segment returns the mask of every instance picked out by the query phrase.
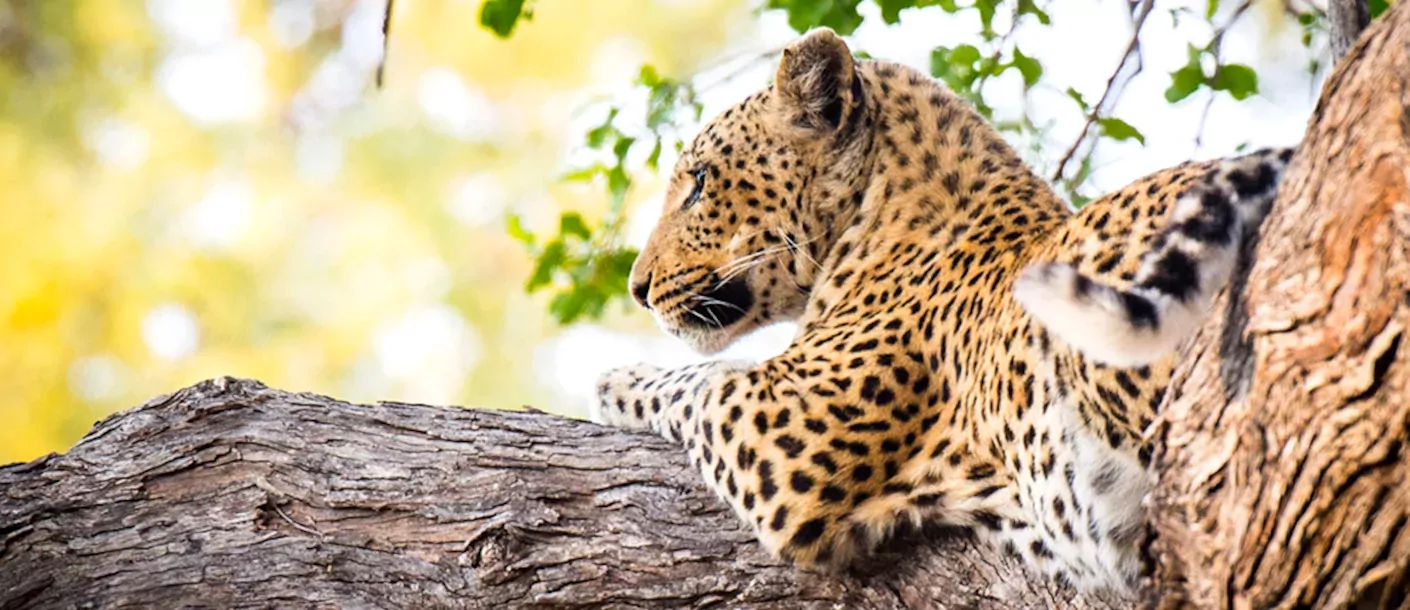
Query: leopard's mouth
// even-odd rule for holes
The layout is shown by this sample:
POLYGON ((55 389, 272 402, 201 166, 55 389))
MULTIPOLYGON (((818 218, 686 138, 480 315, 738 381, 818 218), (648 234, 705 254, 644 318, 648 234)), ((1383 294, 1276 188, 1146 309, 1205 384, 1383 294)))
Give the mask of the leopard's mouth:
POLYGON ((743 330, 743 322, 750 317, 756 303, 753 292, 744 278, 738 278, 723 282, 708 283, 709 288, 697 291, 688 291, 671 323, 662 323, 667 331, 684 341, 694 349, 704 354, 713 354, 727 347, 743 330))
POLYGON ((689 295, 682 305, 685 312, 683 321, 687 326, 707 330, 721 330, 731 327, 747 316, 754 303, 754 298, 751 290, 742 277, 725 282, 716 284, 710 289, 689 295))

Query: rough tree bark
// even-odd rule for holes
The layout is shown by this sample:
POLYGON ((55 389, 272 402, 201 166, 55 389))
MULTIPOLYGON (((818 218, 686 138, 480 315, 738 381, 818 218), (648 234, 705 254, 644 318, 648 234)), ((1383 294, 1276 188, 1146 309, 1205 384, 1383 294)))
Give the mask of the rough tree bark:
MULTIPOLYGON (((199 384, 103 421, 70 452, 0 469, 0 608, 175 606, 497 607, 501 606, 960 607, 970 608, 1119 607, 1123 600, 1084 598, 1025 573, 1016 563, 964 538, 929 533, 900 542, 851 575, 803 575, 765 556, 730 512, 707 492, 680 452, 660 439, 542 415, 462 410, 389 403, 365 407, 267 388, 255 382, 224 379, 199 384)), ((1242 274, 1216 317, 1193 343, 1156 434, 1163 442, 1160 484, 1153 498, 1155 592, 1164 605, 1243 608, 1407 604, 1410 496, 1405 442, 1410 424, 1410 371, 1401 344, 1410 315, 1410 3, 1401 1, 1363 36, 1331 79, 1258 247, 1256 263, 1242 274)))
POLYGON ((766 556, 731 511, 713 497, 674 445, 657 438, 542 414, 483 411, 389 403, 360 407, 316 395, 282 392, 248 380, 218 379, 194 386, 103 421, 70 452, 0 469, 0 608, 244 606, 429 607, 494 608, 536 606, 831 608, 965 607, 986 608, 1119 607, 1097 599, 1077 600, 1071 591, 1028 577, 1018 563, 966 539, 933 534, 886 551, 856 575, 805 575, 766 556))
POLYGON ((1410 415, 1410 369, 1404 337, 1410 322, 1410 45, 1410 2, 1401 1, 1367 30, 1330 77, 1247 271, 1189 350, 1155 433, 1162 439, 1161 482, 1154 499, 1158 580, 1165 605, 1209 608, 1404 607, 1410 604, 1410 459, 1406 456, 1410 415))

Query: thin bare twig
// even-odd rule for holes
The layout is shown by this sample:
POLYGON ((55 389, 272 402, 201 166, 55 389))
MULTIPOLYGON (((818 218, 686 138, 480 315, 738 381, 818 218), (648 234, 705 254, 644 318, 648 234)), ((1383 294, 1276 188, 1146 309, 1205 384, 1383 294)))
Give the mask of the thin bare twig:
POLYGON ((760 51, 737 54, 722 60, 710 63, 698 69, 684 80, 692 83, 696 92, 708 90, 733 80, 760 63, 781 54, 784 48, 782 45, 760 51), (736 62, 739 64, 722 75, 707 82, 702 76, 736 62))
MULTIPOLYGON (((1114 100, 1112 93, 1125 87, 1116 87, 1117 80, 1133 56, 1137 54, 1139 47, 1139 37, 1144 24, 1154 5, 1154 0, 1148 0, 1141 5, 1133 23, 1133 32, 1120 62, 1109 78, 1101 98, 1091 108, 1086 117, 1085 123, 1078 136, 1066 151, 1055 169, 1052 182, 1056 183, 1062 179, 1067 165, 1072 160, 1080 146, 1087 138, 1092 128, 1110 99, 1114 100)), ((1141 67, 1138 63, 1137 70, 1127 77, 1126 82, 1140 72, 1141 67)))
POLYGON ((393 10, 395 0, 387 0, 384 12, 382 28, 383 39, 382 43, 382 55, 379 60, 375 76, 375 85, 378 89, 382 88, 384 80, 384 72, 388 57, 390 32, 393 10))
POLYGON ((1217 92, 1210 90, 1201 113, 1194 141, 1194 151, 1197 156, 1203 145, 1203 136, 1210 113, 1214 102, 1217 96, 1217 92))
MULTIPOLYGON (((1221 27, 1215 30, 1209 49, 1218 64, 1221 55, 1222 41, 1227 33, 1253 4, 1253 0, 1244 0, 1235 10, 1227 22, 1221 27)), ((1203 144, 1203 136, 1212 106, 1217 96, 1217 92, 1211 90, 1204 106, 1195 136, 1195 153, 1199 152, 1203 144)))

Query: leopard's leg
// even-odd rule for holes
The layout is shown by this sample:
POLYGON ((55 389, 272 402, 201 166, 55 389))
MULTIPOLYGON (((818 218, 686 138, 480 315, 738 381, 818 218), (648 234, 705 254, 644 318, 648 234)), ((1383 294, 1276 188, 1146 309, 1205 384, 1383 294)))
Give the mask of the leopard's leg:
POLYGON ((590 418, 597 423, 629 429, 652 431, 670 440, 680 442, 685 440, 685 434, 698 419, 695 405, 712 385, 712 380, 723 377, 732 377, 734 373, 747 370, 749 365, 739 362, 708 362, 672 369, 663 369, 647 363, 613 369, 599 380, 596 399, 590 407, 590 418))
POLYGON ((1278 183, 1291 155, 1291 149, 1266 150, 1212 164, 1209 170, 1179 197, 1147 251, 1142 254, 1142 264, 1129 284, 1082 272, 1073 265, 1060 262, 1041 262, 1027 267, 1014 284, 1014 297, 1047 329, 1088 358, 1111 365, 1133 367, 1148 364, 1174 351, 1202 322, 1214 296, 1226 285, 1246 236, 1257 229, 1276 195, 1278 183))
POLYGON ((888 485, 896 470, 895 456, 857 441, 827 409, 836 406, 813 391, 806 391, 789 364, 767 363, 752 367, 736 363, 708 363, 670 370, 639 366, 613 370, 601 380, 595 416, 598 421, 632 429, 651 430, 683 445, 708 484, 753 528, 765 549, 803 568, 830 570, 845 567, 852 558, 867 551, 915 512, 903 492, 888 485))

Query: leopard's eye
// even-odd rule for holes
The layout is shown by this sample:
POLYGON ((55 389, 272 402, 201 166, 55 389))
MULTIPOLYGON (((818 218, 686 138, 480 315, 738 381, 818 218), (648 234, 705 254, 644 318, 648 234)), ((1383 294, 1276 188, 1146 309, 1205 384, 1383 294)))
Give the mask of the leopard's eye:
POLYGON ((706 177, 706 171, 703 167, 693 171, 694 183, 693 189, 683 204, 682 209, 688 209, 698 202, 702 194, 706 177))

